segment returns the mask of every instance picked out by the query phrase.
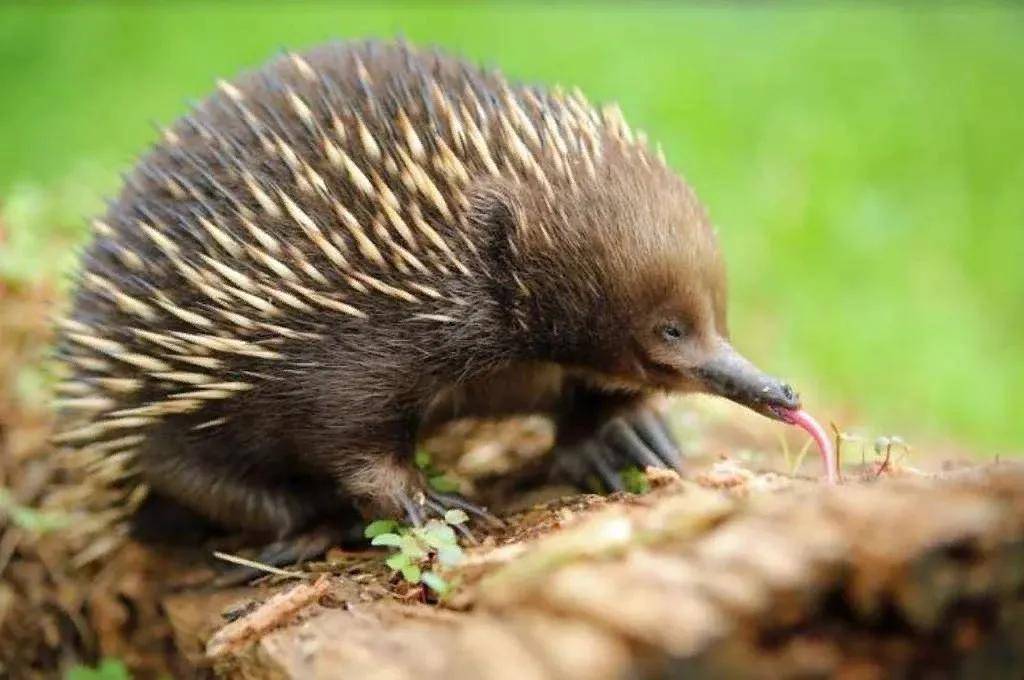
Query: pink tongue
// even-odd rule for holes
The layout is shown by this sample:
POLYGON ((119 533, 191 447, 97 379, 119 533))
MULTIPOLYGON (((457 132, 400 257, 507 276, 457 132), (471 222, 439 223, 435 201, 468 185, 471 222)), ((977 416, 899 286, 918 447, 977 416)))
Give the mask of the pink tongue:
POLYGON ((828 483, 832 486, 839 483, 838 464, 835 451, 832 442, 821 425, 809 414, 802 410, 780 409, 781 414, 786 421, 803 429, 812 437, 818 446, 825 469, 828 483))

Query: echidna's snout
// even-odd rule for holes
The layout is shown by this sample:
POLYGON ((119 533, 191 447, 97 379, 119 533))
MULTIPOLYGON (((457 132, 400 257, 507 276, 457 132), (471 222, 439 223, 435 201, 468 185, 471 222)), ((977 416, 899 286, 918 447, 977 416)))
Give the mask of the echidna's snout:
POLYGON ((799 396, 789 384, 765 373, 740 354, 728 343, 723 340, 717 344, 714 354, 694 370, 707 392, 724 397, 774 419, 786 421, 785 414, 800 409, 801 404, 799 396))

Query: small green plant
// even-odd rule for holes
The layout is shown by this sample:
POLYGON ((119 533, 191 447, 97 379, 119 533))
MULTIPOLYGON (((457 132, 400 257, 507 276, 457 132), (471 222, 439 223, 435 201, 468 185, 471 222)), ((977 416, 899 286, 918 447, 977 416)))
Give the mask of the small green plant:
POLYGON ((831 423, 837 454, 839 456, 844 445, 857 445, 860 449, 862 467, 867 468, 867 452, 870 444, 875 454, 875 477, 880 476, 887 471, 891 471, 893 465, 897 465, 911 453, 911 446, 899 435, 880 436, 870 442, 868 437, 852 434, 841 430, 835 423, 831 423), (896 452, 901 453, 897 459, 893 457, 896 452))
POLYGON ((620 471, 620 476, 627 491, 634 494, 644 494, 650 491, 650 483, 646 475, 642 470, 635 466, 628 466, 620 471))
POLYGON ((66 527, 70 519, 64 514, 37 510, 17 503, 8 490, 0 488, 0 516, 6 515, 12 524, 33 533, 43 533, 66 527))
POLYGON ((82 665, 77 665, 68 670, 65 680, 130 680, 131 677, 123 663, 117 659, 108 658, 102 660, 96 668, 82 665))
POLYGON ((459 485, 458 481, 447 475, 433 463, 430 453, 422 449, 415 453, 414 460, 415 464, 423 473, 432 489, 441 493, 450 493, 459 491, 459 485))
POLYGON ((436 564, 447 567, 454 566, 461 562, 464 556, 457 540, 455 528, 469 521, 466 513, 459 509, 449 509, 442 519, 430 519, 422 527, 409 527, 388 519, 374 521, 365 528, 364 535, 371 540, 371 545, 390 548, 392 552, 385 561, 386 565, 410 584, 423 584, 440 596, 450 591, 450 584, 429 568, 436 564))
POLYGON ((898 435, 882 436, 876 438, 873 446, 876 456, 880 460, 877 467, 876 476, 880 476, 885 471, 890 470, 891 466, 897 464, 910 453, 910 446, 898 435), (893 450, 901 450, 903 454, 898 461, 892 459, 893 450))

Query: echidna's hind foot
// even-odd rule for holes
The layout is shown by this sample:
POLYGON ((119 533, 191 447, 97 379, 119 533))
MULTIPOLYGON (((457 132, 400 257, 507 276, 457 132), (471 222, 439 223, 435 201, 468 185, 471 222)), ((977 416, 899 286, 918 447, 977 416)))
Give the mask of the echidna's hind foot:
POLYGON ((192 546, 200 544, 211 538, 223 535, 224 529, 218 526, 201 514, 164 495, 150 492, 133 514, 130 522, 131 538, 142 543, 169 546, 192 546))
POLYGON ((290 536, 310 526, 322 511, 326 501, 318 496, 315 482, 308 483, 312 488, 303 493, 292 484, 281 484, 262 479, 252 479, 229 471, 200 465, 184 469, 177 465, 178 461, 166 461, 173 471, 157 476, 158 491, 174 497, 185 506, 200 512, 220 526, 255 536, 274 539, 290 536))
POLYGON ((626 488, 621 473, 626 468, 634 466, 644 469, 650 467, 679 470, 682 465, 680 449, 664 418, 652 408, 643 407, 635 411, 614 418, 602 426, 591 436, 582 440, 557 446, 554 452, 554 474, 580 487, 594 489, 596 480, 603 491, 620 491, 626 488))
POLYGON ((165 427, 151 436, 137 457, 141 470, 153 493, 173 500, 179 505, 203 516, 216 525, 233 532, 240 532, 262 541, 283 539, 306 529, 342 504, 331 481, 304 470, 271 450, 264 450, 238 436, 234 429, 226 427, 219 432, 194 437, 186 428, 165 427))

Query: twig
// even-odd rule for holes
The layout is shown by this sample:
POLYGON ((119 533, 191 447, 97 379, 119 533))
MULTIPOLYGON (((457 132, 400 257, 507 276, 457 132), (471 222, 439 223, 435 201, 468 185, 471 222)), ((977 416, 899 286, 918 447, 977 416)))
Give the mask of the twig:
POLYGON ((788 442, 785 436, 781 432, 777 430, 776 435, 780 443, 784 457, 784 461, 786 468, 790 474, 794 474, 795 471, 791 461, 791 453, 788 446, 788 442))
POLYGON ((300 611, 317 601, 330 591, 330 581, 326 576, 322 576, 312 584, 307 583, 297 584, 290 589, 276 594, 239 619, 227 624, 215 633, 209 640, 206 647, 206 655, 211 658, 219 657, 231 652, 236 652, 272 630, 281 627, 294 618, 300 611))
MULTIPOLYGON (((829 425, 834 434, 835 461, 837 477, 842 481, 842 473, 843 459, 842 442, 850 440, 850 437, 844 433, 834 421, 830 421, 829 425)), ((863 457, 863 447, 862 449, 862 459, 863 457)))
POLYGON ((892 447, 891 443, 887 443, 885 450, 885 456, 878 468, 875 475, 876 478, 880 477, 885 470, 889 467, 890 460, 892 447))
POLYGON ((232 563, 279 576, 302 579, 308 579, 311 575, 307 573, 298 571, 291 571, 279 568, 235 555, 214 551, 213 555, 217 558, 232 563))
POLYGON ((790 473, 794 475, 798 472, 807 453, 813 441, 812 439, 807 439, 795 458, 793 465, 790 471, 790 473))

